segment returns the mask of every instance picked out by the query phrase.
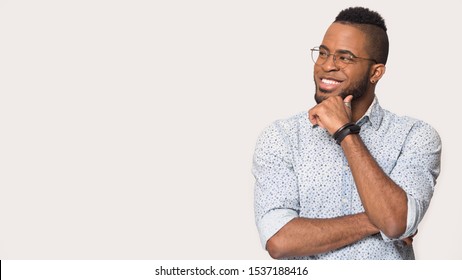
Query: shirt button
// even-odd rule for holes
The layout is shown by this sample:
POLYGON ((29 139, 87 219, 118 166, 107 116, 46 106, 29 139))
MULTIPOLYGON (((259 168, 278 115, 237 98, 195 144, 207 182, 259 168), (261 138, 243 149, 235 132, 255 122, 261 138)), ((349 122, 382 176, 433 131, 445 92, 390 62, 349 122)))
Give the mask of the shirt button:
POLYGON ((345 204, 348 202, 346 198, 342 198, 342 202, 345 204))
POLYGON ((349 171, 349 166, 347 164, 345 167, 344 165, 344 170, 347 171, 349 171))

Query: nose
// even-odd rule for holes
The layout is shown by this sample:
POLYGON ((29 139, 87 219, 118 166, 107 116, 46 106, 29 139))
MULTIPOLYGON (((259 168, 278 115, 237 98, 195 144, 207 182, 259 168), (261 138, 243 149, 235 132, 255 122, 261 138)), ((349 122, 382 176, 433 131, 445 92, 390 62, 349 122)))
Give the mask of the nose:
POLYGON ((336 64, 336 58, 335 54, 330 54, 326 60, 321 66, 323 69, 323 70, 327 72, 339 70, 339 69, 336 64))

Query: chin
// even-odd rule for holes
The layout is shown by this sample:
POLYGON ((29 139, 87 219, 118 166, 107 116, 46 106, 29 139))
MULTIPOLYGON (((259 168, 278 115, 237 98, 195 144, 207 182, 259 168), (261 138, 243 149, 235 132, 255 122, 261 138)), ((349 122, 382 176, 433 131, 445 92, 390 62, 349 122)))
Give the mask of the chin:
POLYGON ((330 92, 325 92, 318 89, 315 93, 314 97, 316 102, 319 104, 320 103, 326 99, 332 96, 341 96, 341 92, 334 92, 336 91, 330 92))

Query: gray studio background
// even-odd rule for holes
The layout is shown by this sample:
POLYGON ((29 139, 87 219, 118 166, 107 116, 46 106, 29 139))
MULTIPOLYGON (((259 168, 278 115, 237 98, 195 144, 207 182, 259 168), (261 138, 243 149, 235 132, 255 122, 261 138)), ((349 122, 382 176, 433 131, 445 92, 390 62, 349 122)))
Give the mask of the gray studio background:
POLYGON ((321 42, 324 32, 340 10, 349 6, 363 5, 379 11, 387 21, 391 50, 386 74, 378 85, 377 94, 382 105, 391 111, 425 120, 438 130, 443 141, 442 171, 432 203, 415 239, 417 259, 462 259, 462 236, 460 168, 461 56, 456 55, 462 47, 458 25, 460 6, 459 1, 313 1, 221 0, 174 1, 110 0, 51 1, 0 1, 0 259, 268 259, 259 242, 253 215, 253 181, 251 163, 255 141, 260 132, 274 120, 289 117, 313 106, 312 62, 309 58, 309 49, 321 42))

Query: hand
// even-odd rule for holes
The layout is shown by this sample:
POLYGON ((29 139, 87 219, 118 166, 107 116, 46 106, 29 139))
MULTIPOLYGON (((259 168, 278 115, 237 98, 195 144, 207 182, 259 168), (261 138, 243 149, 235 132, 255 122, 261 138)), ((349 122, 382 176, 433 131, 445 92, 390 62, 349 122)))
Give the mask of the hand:
POLYGON ((413 239, 417 234, 418 230, 417 229, 416 233, 406 238, 402 239, 402 241, 406 244, 404 245, 408 246, 412 245, 413 241, 413 239))
POLYGON ((333 96, 326 99, 312 108, 308 111, 308 115, 310 122, 314 125, 318 125, 321 127, 326 129, 331 135, 335 133, 339 128, 347 123, 351 122, 352 113, 351 108, 346 105, 346 103, 350 104, 354 96, 350 95, 343 99, 339 96, 333 96))

